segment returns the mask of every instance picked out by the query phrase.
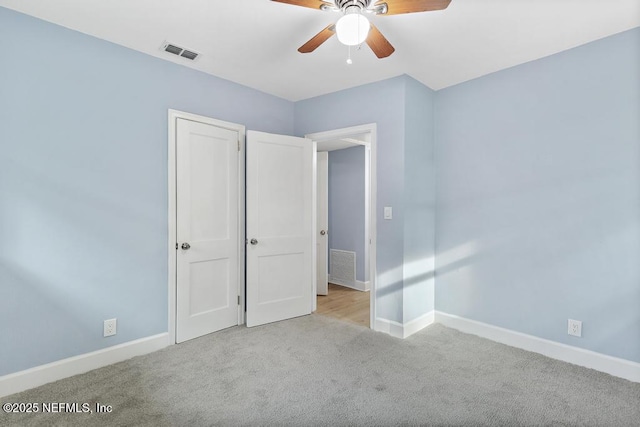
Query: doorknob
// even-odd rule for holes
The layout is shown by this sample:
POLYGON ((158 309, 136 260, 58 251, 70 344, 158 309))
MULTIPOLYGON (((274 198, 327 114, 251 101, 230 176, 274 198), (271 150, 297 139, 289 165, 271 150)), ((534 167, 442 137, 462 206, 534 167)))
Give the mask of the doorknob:
POLYGON ((328 233, 324 230, 322 230, 321 229, 320 234, 324 236, 325 235, 328 233))
POLYGON ((190 244, 185 242, 185 243, 182 244, 181 247, 183 250, 187 250, 190 249, 190 244))
POLYGON ((258 244, 258 240, 254 238, 253 237, 250 241, 251 245, 256 245, 258 244))

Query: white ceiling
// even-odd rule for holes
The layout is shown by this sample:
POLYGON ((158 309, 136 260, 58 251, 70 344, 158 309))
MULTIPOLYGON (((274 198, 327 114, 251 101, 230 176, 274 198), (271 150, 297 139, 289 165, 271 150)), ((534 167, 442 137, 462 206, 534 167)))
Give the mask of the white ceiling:
POLYGON ((296 49, 323 28, 338 19, 338 14, 262 0, 0 0, 0 5, 161 58, 203 71, 292 101, 303 99, 403 74, 407 74, 436 90, 561 51, 632 28, 640 26, 640 0, 453 0, 447 10, 392 16, 375 16, 370 19, 395 47, 397 51, 387 59, 378 60, 366 45, 353 55, 354 65, 346 65, 347 49, 333 37, 313 53, 299 54, 296 49), (160 47, 165 40, 203 54, 194 62, 161 51, 160 47))

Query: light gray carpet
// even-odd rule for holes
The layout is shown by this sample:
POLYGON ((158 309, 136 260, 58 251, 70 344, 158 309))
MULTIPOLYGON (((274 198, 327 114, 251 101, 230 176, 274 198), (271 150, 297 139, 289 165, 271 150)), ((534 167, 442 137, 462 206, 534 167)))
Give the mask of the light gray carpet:
POLYGON ((315 315, 255 328, 237 327, 5 398, 1 402, 98 402, 114 406, 111 414, 0 414, 0 425, 145 425, 149 426, 256 425, 503 425, 560 425, 627 426, 640 425, 640 384, 628 381, 465 334, 435 324, 403 341, 362 327, 315 315))

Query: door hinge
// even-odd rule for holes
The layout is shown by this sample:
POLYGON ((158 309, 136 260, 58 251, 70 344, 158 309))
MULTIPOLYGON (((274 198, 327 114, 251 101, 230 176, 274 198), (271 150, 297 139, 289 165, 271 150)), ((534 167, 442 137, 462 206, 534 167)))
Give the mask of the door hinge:
POLYGON ((240 151, 241 147, 240 140, 238 139, 237 143, 238 151, 240 151))
POLYGON ((175 248, 177 251, 179 247, 178 244, 178 243, 176 243, 175 248))
POLYGON ((241 298, 239 294, 237 297, 237 305, 241 305, 241 298))

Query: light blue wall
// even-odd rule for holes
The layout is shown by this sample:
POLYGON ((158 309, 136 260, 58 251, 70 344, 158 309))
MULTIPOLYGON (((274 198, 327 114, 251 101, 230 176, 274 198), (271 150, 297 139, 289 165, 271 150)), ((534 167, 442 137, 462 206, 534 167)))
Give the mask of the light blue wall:
POLYGON ((435 92, 408 76, 406 80, 405 111, 404 177, 404 250, 403 281, 404 287, 403 310, 403 322, 409 322, 434 310, 434 269, 435 205, 434 138, 433 108, 435 92))
POLYGON ((364 261, 365 247, 365 146, 358 146, 345 149, 328 152, 328 199, 329 249, 351 251, 356 253, 356 281, 367 281, 364 261))
POLYGON ((403 311, 402 307, 404 224, 403 218, 404 188, 404 116, 406 75, 395 78, 301 101, 295 103, 295 135, 302 136, 311 133, 343 128, 370 123, 377 123, 377 218, 377 269, 378 279, 377 303, 378 317, 402 323, 403 311), (394 220, 382 221, 382 210, 384 206, 394 206, 394 220))
POLYGON ((167 331, 167 109, 173 108, 246 125, 249 129, 288 134, 293 134, 293 103, 5 9, 0 7, 0 50, 5 52, 0 67, 0 375, 167 331), (103 319, 118 317, 118 335, 106 339, 101 336, 103 319))
POLYGON ((437 92, 436 106, 437 222, 437 249, 436 304, 438 310, 585 349, 640 362, 640 29, 633 30, 437 92), (567 336, 567 318, 583 320, 583 338, 567 336))

